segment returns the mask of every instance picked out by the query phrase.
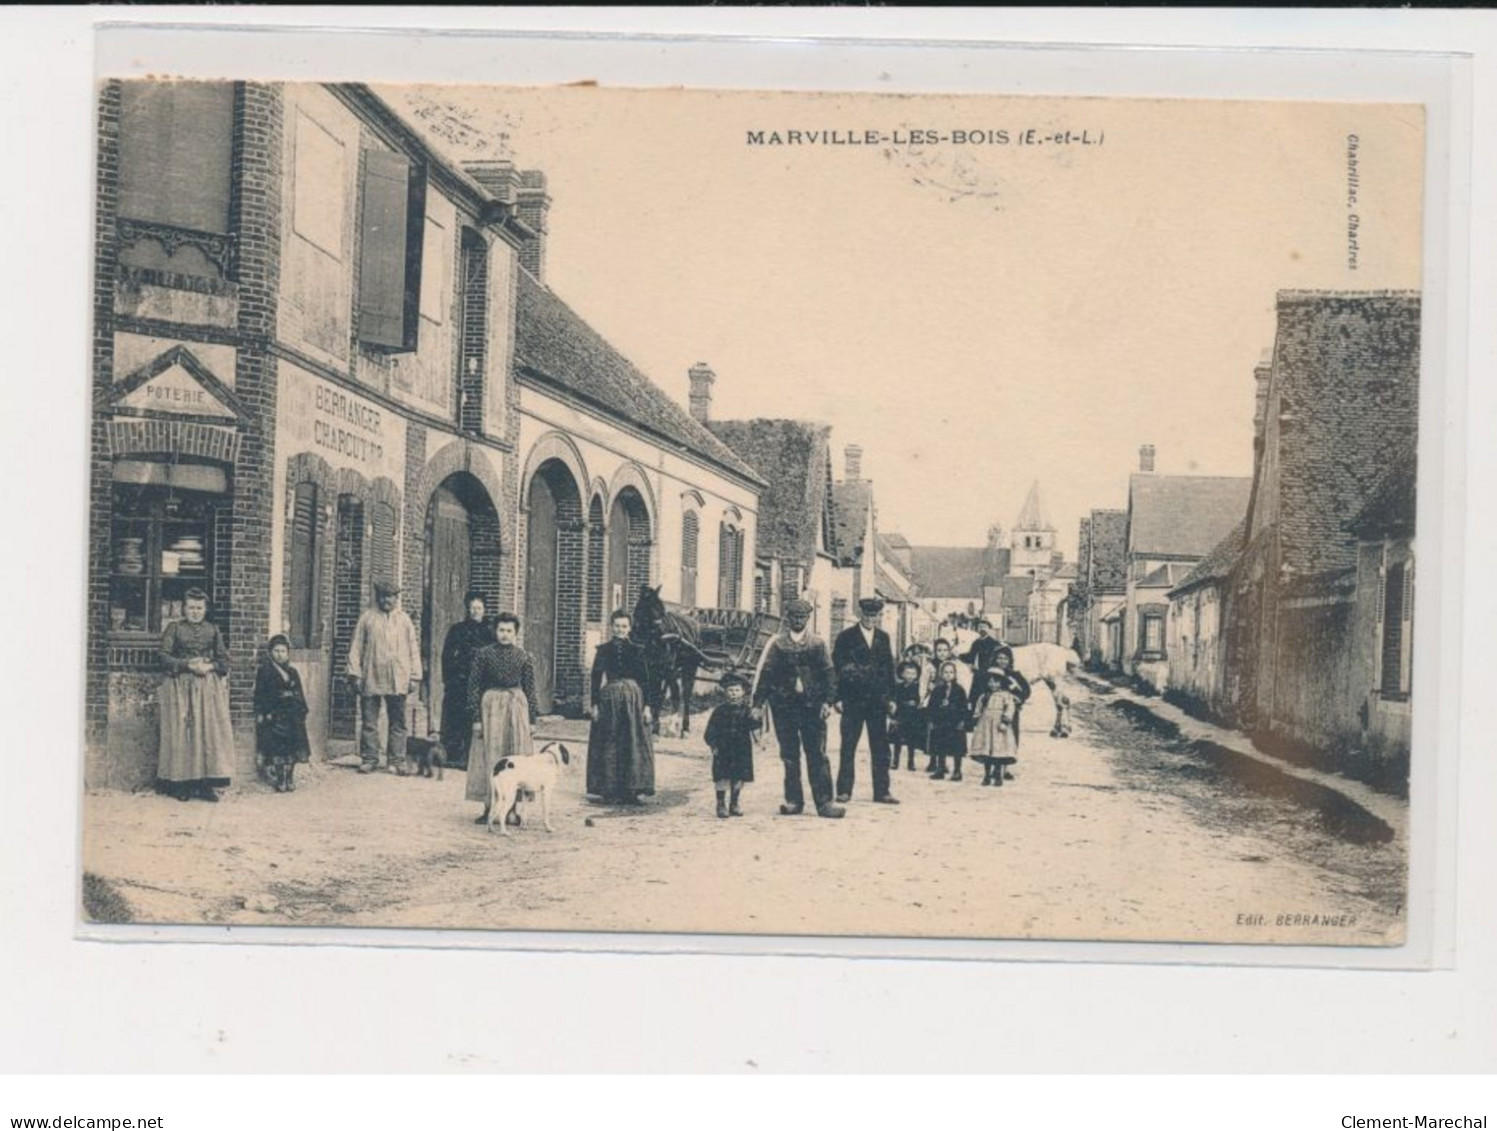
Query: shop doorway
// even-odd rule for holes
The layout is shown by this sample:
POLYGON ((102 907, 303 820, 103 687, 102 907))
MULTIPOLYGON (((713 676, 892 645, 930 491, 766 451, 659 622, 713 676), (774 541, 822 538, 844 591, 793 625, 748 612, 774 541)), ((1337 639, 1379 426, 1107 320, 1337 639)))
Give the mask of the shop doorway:
POLYGON ((468 616, 464 598, 471 589, 483 595, 490 624, 499 611, 500 543, 497 510, 488 492, 476 477, 464 472, 448 476, 434 491, 427 509, 425 580, 421 627, 423 662, 428 676, 427 697, 431 731, 439 733, 445 685, 440 656, 448 630, 468 616))

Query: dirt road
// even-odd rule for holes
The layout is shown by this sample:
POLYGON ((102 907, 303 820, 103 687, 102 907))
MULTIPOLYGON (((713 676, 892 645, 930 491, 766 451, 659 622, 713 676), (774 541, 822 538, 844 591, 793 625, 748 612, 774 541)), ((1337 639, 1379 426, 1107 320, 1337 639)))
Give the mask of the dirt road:
POLYGON ((553 812, 554 834, 529 825, 505 839, 472 824, 478 807, 462 800, 463 774, 452 770, 443 781, 358 774, 332 764, 307 768, 294 795, 243 785, 217 806, 150 795, 89 795, 84 867, 116 884, 139 922, 316 925, 1007 938, 1377 944, 1401 941, 1402 847, 1326 830, 1302 801, 1226 779, 1221 768, 1175 750, 1095 693, 1080 692, 1073 738, 1051 739, 1043 702, 1029 709, 1016 779, 1001 789, 980 787, 980 771, 957 784, 900 769, 893 778, 898 807, 872 805, 864 752, 857 793, 844 821, 778 816, 780 765, 771 743, 760 750, 742 818, 716 819, 705 751, 696 741, 662 740, 657 756, 657 793, 643 809, 624 810, 592 803, 582 796, 584 740, 578 724, 556 725, 576 756, 553 812))

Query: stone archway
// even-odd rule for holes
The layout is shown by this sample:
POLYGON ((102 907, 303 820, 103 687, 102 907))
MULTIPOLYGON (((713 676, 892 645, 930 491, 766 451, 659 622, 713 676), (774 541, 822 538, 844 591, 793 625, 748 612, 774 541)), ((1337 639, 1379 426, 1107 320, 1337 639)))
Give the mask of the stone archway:
POLYGON ((501 537, 498 511, 486 486, 470 472, 454 472, 435 486, 426 507, 422 595, 421 641, 428 686, 427 702, 432 730, 439 730, 444 687, 440 656, 447 630, 466 617, 465 596, 470 589, 483 595, 490 617, 499 610, 501 537))

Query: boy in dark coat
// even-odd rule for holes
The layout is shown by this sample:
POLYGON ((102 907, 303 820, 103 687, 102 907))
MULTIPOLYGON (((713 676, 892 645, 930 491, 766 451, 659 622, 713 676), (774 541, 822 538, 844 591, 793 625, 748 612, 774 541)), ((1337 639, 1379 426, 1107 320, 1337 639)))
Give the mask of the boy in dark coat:
POLYGON ((300 675, 290 663, 290 644, 284 635, 276 635, 267 644, 267 657, 258 670, 253 695, 258 750, 265 764, 270 782, 277 792, 294 791, 294 770, 296 763, 309 761, 309 745, 305 723, 308 708, 300 675))
POLYGON ((706 727, 705 740, 712 753, 712 773, 716 795, 716 813, 719 818, 743 815, 739 804, 742 785, 753 780, 753 753, 754 733, 760 726, 747 699, 749 680, 739 673, 730 671, 720 679, 727 701, 713 710, 706 727))

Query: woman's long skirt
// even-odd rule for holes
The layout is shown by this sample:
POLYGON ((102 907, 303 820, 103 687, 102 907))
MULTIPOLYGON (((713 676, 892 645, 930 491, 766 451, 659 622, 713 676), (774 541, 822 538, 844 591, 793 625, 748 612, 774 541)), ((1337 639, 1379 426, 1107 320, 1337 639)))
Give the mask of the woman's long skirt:
POLYGON ((591 724, 588 749, 586 780, 587 793, 607 799, 654 793, 654 762, 650 735, 644 721, 644 699, 639 685, 634 680, 621 680, 604 685, 597 699, 597 717, 591 724))
POLYGON ((533 742, 526 696, 520 687, 486 690, 481 701, 482 740, 473 742, 468 752, 465 799, 488 804, 490 795, 490 781, 496 762, 507 756, 533 754, 533 742))
POLYGON ((467 679, 458 680, 444 691, 440 724, 440 740, 448 766, 463 765, 469 759, 473 720, 469 714, 467 702, 467 679))
POLYGON ((215 672, 204 676, 186 673, 166 677, 159 688, 160 740, 158 778, 174 783, 200 782, 225 783, 233 776, 234 748, 226 679, 215 672))

